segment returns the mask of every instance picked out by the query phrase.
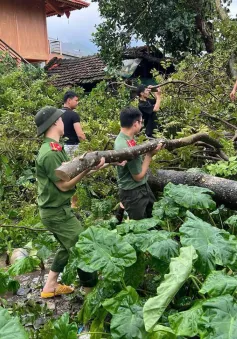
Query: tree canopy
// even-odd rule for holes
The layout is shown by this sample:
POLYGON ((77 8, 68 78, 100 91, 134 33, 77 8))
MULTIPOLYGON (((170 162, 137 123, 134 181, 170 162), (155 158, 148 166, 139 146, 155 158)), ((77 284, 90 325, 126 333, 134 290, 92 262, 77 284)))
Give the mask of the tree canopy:
MULTIPOLYGON (((92 0, 98 2, 100 13, 104 21, 97 26, 97 31, 94 35, 94 40, 97 45, 104 60, 112 66, 120 64, 122 51, 133 39, 142 40, 151 49, 157 46, 163 50, 165 54, 170 52, 174 56, 179 57, 183 56, 188 52, 196 55, 203 51, 210 53, 214 51, 214 45, 215 41, 213 20, 219 18, 224 19, 227 13, 222 6, 220 0, 161 0, 157 1, 153 0, 133 0, 129 1, 121 0, 92 0)), ((227 7, 231 2, 231 0, 225 1, 227 7)))

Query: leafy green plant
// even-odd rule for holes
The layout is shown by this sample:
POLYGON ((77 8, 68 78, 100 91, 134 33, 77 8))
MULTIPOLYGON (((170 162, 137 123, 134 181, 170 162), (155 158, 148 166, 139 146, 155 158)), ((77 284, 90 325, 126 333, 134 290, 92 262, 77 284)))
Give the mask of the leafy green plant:
POLYGON ((10 277, 9 273, 5 271, 2 269, 0 269, 0 295, 3 294, 8 291, 16 292, 20 286, 19 282, 15 280, 14 280, 10 277))
POLYGON ((20 323, 18 318, 16 317, 12 317, 8 312, 8 311, 0 307, 0 338, 7 339, 15 338, 17 334, 17 338, 22 339, 27 339, 29 338, 27 333, 24 329, 22 325, 20 323))
POLYGON ((157 296, 149 299, 145 304, 143 310, 144 321, 147 332, 152 331, 152 330, 173 298, 185 282, 188 279, 193 267, 193 262, 197 259, 197 255, 195 250, 192 246, 180 248, 180 256, 176 258, 171 258, 170 270, 169 274, 165 275, 164 281, 158 286, 157 291, 157 296))
POLYGON ((229 233, 212 226, 201 219, 195 216, 191 212, 187 211, 187 219, 184 224, 180 227, 180 231, 181 237, 180 239, 183 246, 193 246, 196 250, 198 254, 198 259, 195 265, 200 272, 206 274, 215 269, 217 265, 233 267, 231 268, 236 269, 236 248, 237 244, 236 239, 232 237, 229 233))
POLYGON ((105 279, 109 279, 112 281, 119 281, 124 275, 124 268, 132 265, 136 260, 136 253, 132 246, 122 239, 116 232, 105 229, 99 229, 95 227, 90 227, 89 229, 82 233, 76 246, 78 253, 78 267, 88 272, 93 272, 100 269, 105 279))

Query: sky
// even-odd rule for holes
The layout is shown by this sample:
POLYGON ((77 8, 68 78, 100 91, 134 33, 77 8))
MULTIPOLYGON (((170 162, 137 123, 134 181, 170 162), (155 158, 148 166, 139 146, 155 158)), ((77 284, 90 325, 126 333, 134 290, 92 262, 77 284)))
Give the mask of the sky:
MULTIPOLYGON (((91 5, 87 8, 71 12, 70 18, 68 20, 65 15, 60 18, 56 16, 47 19, 48 31, 48 36, 51 38, 58 39, 66 44, 63 45, 64 51, 67 49, 74 50, 82 55, 86 55, 93 54, 97 52, 97 46, 91 42, 92 37, 91 34, 96 31, 95 25, 98 25, 102 20, 100 17, 97 3, 92 3, 87 0, 91 5)), ((237 15, 237 0, 233 0, 230 8, 231 12, 231 16, 234 17, 237 15)))

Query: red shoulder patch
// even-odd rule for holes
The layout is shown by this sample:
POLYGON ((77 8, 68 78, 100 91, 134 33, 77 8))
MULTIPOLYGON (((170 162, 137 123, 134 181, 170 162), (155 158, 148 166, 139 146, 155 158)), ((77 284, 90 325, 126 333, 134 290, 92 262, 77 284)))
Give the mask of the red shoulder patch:
POLYGON ((127 143, 129 147, 133 147, 136 146, 136 143, 134 139, 130 140, 127 140, 127 143))
POLYGON ((51 150, 56 151, 62 151, 62 146, 59 144, 54 142, 50 142, 50 144, 51 150))

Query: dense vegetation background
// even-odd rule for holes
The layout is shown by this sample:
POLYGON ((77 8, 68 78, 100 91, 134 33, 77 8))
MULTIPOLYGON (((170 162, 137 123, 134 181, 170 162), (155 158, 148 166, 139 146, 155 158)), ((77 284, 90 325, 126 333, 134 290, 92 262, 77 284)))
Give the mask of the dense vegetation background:
MULTIPOLYGON (((86 298, 79 314, 70 311, 59 318, 45 307, 33 303, 30 312, 35 315, 32 324, 27 316, 29 305, 12 305, 4 296, 1 300, 0 316, 3 321, 0 325, 1 337, 13 338, 13 331, 17 332, 19 338, 77 338, 78 325, 87 324, 92 338, 200 338, 236 338, 237 243, 236 232, 237 221, 236 212, 215 204, 213 193, 206 189, 168 184, 155 206, 152 219, 137 222, 127 221, 117 226, 113 215, 118 202, 115 170, 110 168, 82 181, 77 189, 81 222, 86 230, 81 236, 62 277, 64 283, 76 283, 76 267, 99 271, 101 279, 93 293, 86 298), (43 314, 46 320, 36 327, 35 319, 43 314)), ((15 247, 26 248, 30 256, 17 260, 13 265, 0 269, 0 294, 20 288, 14 277, 44 267, 57 246, 51 235, 45 232, 37 211, 34 161, 41 142, 36 136, 34 115, 43 105, 55 105, 60 107, 63 94, 67 89, 59 91, 50 84, 43 70, 28 66, 16 67, 10 58, 5 57, 0 64, 0 172, 0 254, 11 253, 15 247)), ((194 145, 168 152, 164 149, 155 156, 152 166, 153 173, 159 168, 198 169, 214 175, 235 179, 237 174, 237 162, 234 137, 237 123, 236 103, 230 102, 229 95, 234 82, 233 73, 237 51, 237 26, 235 20, 215 18, 213 31, 215 48, 211 53, 197 54, 198 39, 192 51, 176 62, 176 72, 166 80, 154 71, 154 77, 160 83, 170 81, 168 85, 162 87, 163 99, 158 119, 164 130, 156 135, 170 139, 183 137, 202 131, 221 142, 229 161, 220 160, 213 152, 209 153, 202 147, 194 145), (176 79, 184 83, 175 83, 176 79)), ((81 88, 74 89, 80 94, 79 112, 88 140, 80 145, 80 152, 113 148, 113 138, 119 131, 118 117, 121 109, 129 104, 136 105, 136 101, 131 102, 129 89, 122 85, 112 94, 106 81, 101 83, 86 96, 81 88)), ((141 134, 139 143, 145 138, 141 134)))

